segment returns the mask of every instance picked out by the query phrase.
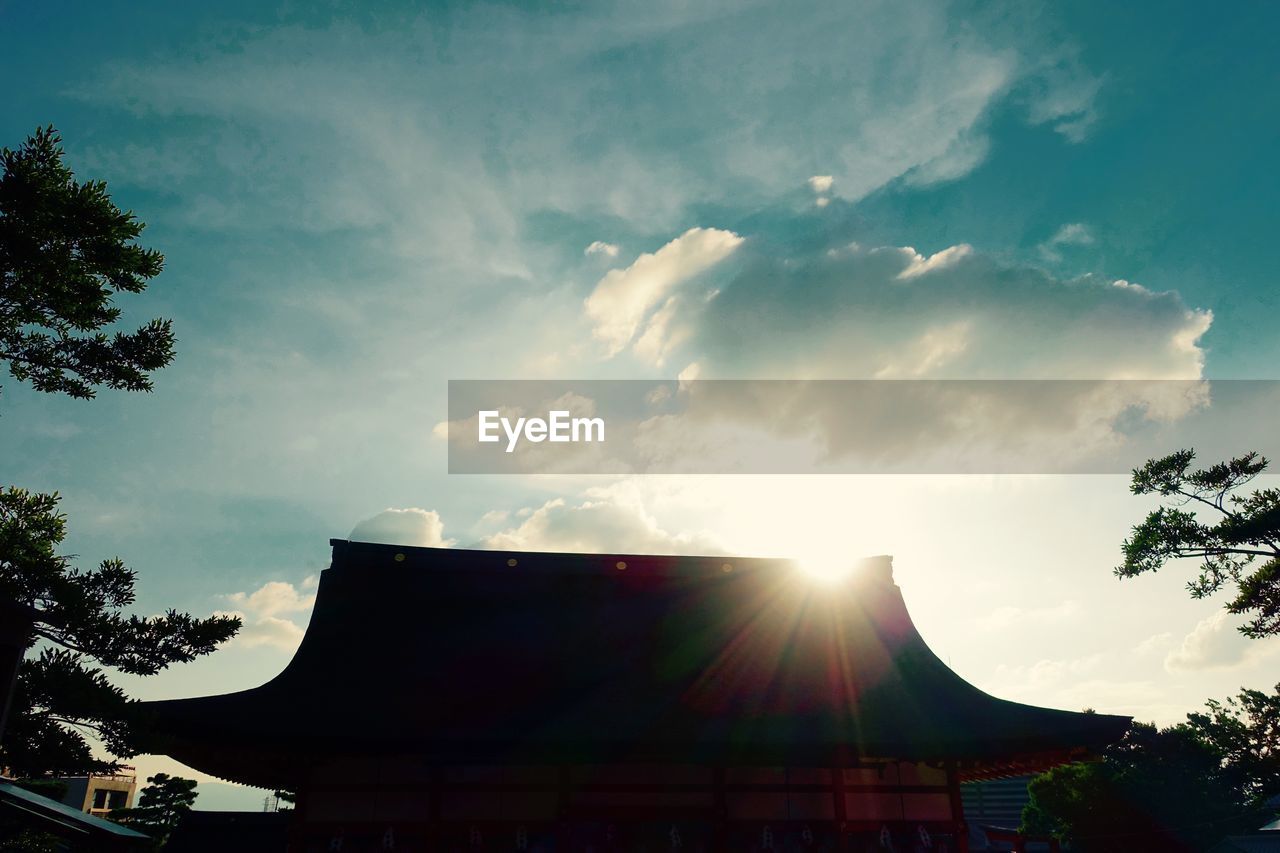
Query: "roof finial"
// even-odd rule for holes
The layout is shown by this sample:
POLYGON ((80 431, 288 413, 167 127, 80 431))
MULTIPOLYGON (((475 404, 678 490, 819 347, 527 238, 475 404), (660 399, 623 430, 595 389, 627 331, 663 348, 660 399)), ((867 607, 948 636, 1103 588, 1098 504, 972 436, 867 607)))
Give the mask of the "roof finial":
POLYGON ((889 555, 878 555, 865 558, 860 562, 858 574, 860 579, 889 584, 893 584, 893 569, 892 565, 893 557, 889 555))

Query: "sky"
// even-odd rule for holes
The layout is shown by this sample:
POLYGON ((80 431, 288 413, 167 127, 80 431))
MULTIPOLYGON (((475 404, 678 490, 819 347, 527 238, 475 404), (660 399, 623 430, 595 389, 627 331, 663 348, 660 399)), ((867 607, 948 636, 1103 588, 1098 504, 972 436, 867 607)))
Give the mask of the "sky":
MULTIPOLYGON (((5 377, 0 401, 0 481, 63 494, 71 552, 87 563, 118 555, 139 572, 139 611, 239 612, 242 634, 212 657, 125 685, 139 699, 201 695, 256 686, 283 668, 302 634, 331 536, 493 548, 798 556, 832 565, 886 552, 924 638, 963 677, 1002 698, 1172 723, 1210 699, 1275 683, 1280 641, 1245 641, 1217 600, 1188 599, 1189 565, 1123 583, 1112 576, 1122 539, 1154 504, 1128 494, 1127 476, 449 476, 441 433, 448 379, 812 378, 1273 379, 1280 354, 1278 114, 1280 8, 1246 1, 1211 15, 1196 3, 655 3, 217 4, 0 2, 0 143, 14 147, 39 125, 56 124, 77 175, 106 180, 115 201, 149 223, 142 242, 166 254, 165 270, 144 294, 120 300, 125 322, 172 317, 179 347, 150 394, 104 393, 90 403, 40 395, 5 377)), ((203 781, 204 807, 254 807, 261 797, 182 770, 203 781)), ((140 772, 179 769, 167 758, 141 757, 140 772)))

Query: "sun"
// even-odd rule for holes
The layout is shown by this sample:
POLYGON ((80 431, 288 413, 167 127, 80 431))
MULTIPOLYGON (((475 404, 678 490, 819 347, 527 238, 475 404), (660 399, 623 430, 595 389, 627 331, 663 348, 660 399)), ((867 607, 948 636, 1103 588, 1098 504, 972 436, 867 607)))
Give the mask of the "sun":
POLYGON ((852 574, 854 567, 853 562, 846 555, 823 554, 800 557, 795 561, 798 569, 801 574, 811 581, 821 585, 834 586, 843 582, 852 574))

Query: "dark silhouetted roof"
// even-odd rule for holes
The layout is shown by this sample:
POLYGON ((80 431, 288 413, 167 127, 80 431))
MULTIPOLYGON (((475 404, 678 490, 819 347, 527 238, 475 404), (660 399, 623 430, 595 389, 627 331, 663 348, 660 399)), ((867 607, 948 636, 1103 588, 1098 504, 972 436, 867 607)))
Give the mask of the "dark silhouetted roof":
POLYGON ((287 849, 288 839, 288 824, 293 812, 255 812, 191 811, 186 813, 167 841, 164 849, 165 853, 223 853, 228 850, 240 853, 278 853, 287 849))
POLYGON ((147 703, 155 715, 152 748, 214 775, 267 787, 294 785, 309 761, 337 753, 409 753, 439 763, 551 763, 632 761, 825 766, 874 757, 962 762, 974 772, 1017 772, 1115 741, 1129 724, 1129 718, 1045 709, 993 698, 957 676, 925 645, 908 614, 886 557, 870 561, 844 583, 817 584, 785 560, 504 552, 404 547, 333 540, 333 565, 322 573, 312 619, 296 656, 279 676, 259 688, 225 695, 147 703))
POLYGON ((27 790, 8 780, 0 780, 0 816, 37 831, 52 833, 77 845, 87 845, 84 849, 98 849, 106 851, 136 851, 150 844, 149 836, 110 821, 82 812, 75 808, 27 790))

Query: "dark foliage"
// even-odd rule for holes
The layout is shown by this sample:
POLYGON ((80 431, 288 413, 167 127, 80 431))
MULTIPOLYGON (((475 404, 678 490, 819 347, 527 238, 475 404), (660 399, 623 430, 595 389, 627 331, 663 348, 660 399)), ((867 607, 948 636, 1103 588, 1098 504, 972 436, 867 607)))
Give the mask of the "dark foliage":
POLYGON ((1259 489, 1243 495, 1238 491, 1266 469, 1269 461, 1255 452, 1201 469, 1192 469, 1194 450, 1182 450, 1163 458, 1151 460, 1133 472, 1131 490, 1135 495, 1156 494, 1172 501, 1150 513, 1123 544, 1124 561, 1114 572, 1123 579, 1159 569, 1170 559, 1191 558, 1200 560, 1200 574, 1187 585, 1192 597, 1202 598, 1234 586, 1234 597, 1226 604, 1229 612, 1250 617, 1240 630, 1254 639, 1280 633, 1280 489, 1259 489))
POLYGON ((8 728, 0 748, 0 764, 11 767, 18 775, 73 774, 110 770, 115 764, 93 758, 85 734, 92 734, 114 755, 124 757, 134 753, 135 705, 110 681, 102 666, 132 674, 151 675, 170 665, 208 654, 239 630, 238 618, 217 616, 202 620, 174 610, 158 617, 140 617, 120 612, 134 603, 135 573, 117 560, 106 560, 93 570, 81 571, 72 566, 71 559, 56 552, 65 535, 65 517, 57 511, 58 495, 34 494, 18 488, 0 488, 0 596, 32 606, 37 617, 28 642, 29 653, 21 668, 8 728))
POLYGON ((1222 758, 1224 771, 1231 784, 1253 803, 1262 804, 1280 794, 1280 683, 1272 694, 1244 688, 1238 696, 1223 702, 1209 700, 1206 712, 1189 713, 1187 726, 1199 739, 1211 745, 1222 758))
POLYGON ((0 150, 0 359, 7 361, 11 375, 41 391, 93 398, 96 386, 128 390, 151 390, 150 372, 167 365, 173 358, 174 337, 169 320, 153 319, 134 331, 106 333, 122 313, 112 302, 117 292, 140 293, 162 269, 163 255, 135 243, 145 226, 133 214, 115 207, 102 181, 77 182, 64 157, 61 140, 53 127, 39 129, 16 150, 0 150))
POLYGON ((168 837, 191 808, 198 795, 195 781, 177 777, 171 777, 163 772, 147 778, 148 786, 141 791, 137 806, 131 809, 118 809, 111 813, 110 819, 150 836, 157 849, 163 846, 168 837))
POLYGON ((1054 835, 1084 853, 1205 851, 1227 834, 1255 829, 1273 817, 1275 810, 1265 804, 1280 791, 1280 742, 1277 738, 1280 696, 1247 690, 1225 703, 1210 700, 1207 713, 1190 713, 1187 723, 1163 729, 1136 723, 1122 741, 1107 749, 1101 762, 1064 765, 1034 778, 1029 787, 1031 799, 1023 814, 1024 832, 1054 835))

